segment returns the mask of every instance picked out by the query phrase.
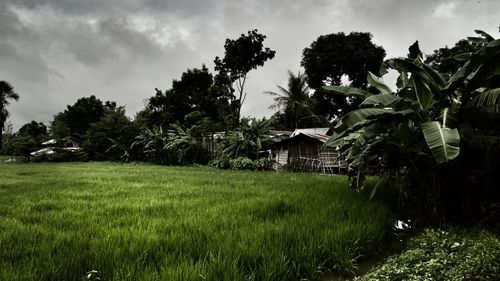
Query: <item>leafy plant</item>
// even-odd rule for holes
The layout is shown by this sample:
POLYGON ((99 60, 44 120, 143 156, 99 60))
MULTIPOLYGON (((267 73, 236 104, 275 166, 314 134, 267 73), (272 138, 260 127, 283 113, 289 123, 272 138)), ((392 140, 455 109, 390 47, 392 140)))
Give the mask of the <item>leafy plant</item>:
POLYGON ((157 127, 152 129, 152 130, 148 128, 143 131, 137 136, 135 141, 131 144, 131 150, 136 149, 141 150, 146 160, 161 164, 168 164, 171 160, 171 156, 165 148, 167 144, 168 140, 168 135, 161 127, 157 127))
POLYGON ((185 129, 178 125, 173 124, 173 131, 169 135, 169 141, 165 144, 164 148, 170 151, 177 156, 178 162, 182 164, 190 164, 194 163, 201 164, 205 164, 208 162, 208 158, 209 154, 208 150, 203 147, 202 142, 195 137, 193 130, 193 128, 189 129, 185 129))
MULTIPOLYGON (((267 158, 262 158, 254 160, 251 159, 246 157, 239 157, 234 159, 230 159, 228 162, 229 168, 235 170, 259 170, 259 171, 272 169, 271 168, 271 161, 267 158)), ((219 165, 223 165, 221 164, 223 163, 215 162, 215 164, 219 163, 219 165)), ((224 169, 224 166, 220 167, 224 169)))
POLYGON ((264 119, 260 120, 253 118, 249 119, 247 118, 243 118, 237 131, 231 132, 227 137, 226 142, 227 140, 226 146, 223 152, 231 158, 242 157, 247 157, 253 159, 258 158, 270 135, 269 132, 271 128, 271 119, 264 119))
POLYGON ((406 250, 400 255, 389 258, 383 265, 366 275, 356 279, 357 281, 399 280, 500 280, 500 261, 498 257, 500 253, 500 239, 491 233, 485 231, 471 230, 467 231, 452 229, 447 231, 441 230, 427 230, 422 234, 413 239, 406 250))
MULTIPOLYGON (((422 62, 421 54, 417 42, 411 46, 408 58, 396 58, 385 61, 380 74, 385 74, 389 68, 399 72, 395 91, 372 73, 368 73, 368 84, 378 90, 378 95, 360 89, 337 86, 331 86, 323 88, 333 93, 364 98, 359 108, 344 115, 335 127, 336 134, 325 144, 331 147, 338 147, 346 157, 349 164, 348 172, 351 177, 353 186, 363 190, 365 175, 374 166, 384 174, 382 180, 390 179, 400 184, 400 207, 406 202, 415 202, 412 209, 419 213, 423 212, 438 220, 443 220, 442 215, 448 211, 445 203, 448 198, 445 194, 450 184, 449 175, 457 172, 457 159, 464 144, 463 140, 471 139, 471 133, 486 132, 472 119, 473 113, 487 112, 497 116, 500 112, 499 84, 500 72, 500 40, 492 40, 486 35, 482 47, 475 53, 465 55, 468 59, 464 66, 451 76, 443 75, 422 62)), ((495 134, 492 139, 499 139, 500 131, 488 132, 495 134)), ((463 209, 459 212, 471 212, 463 209)))

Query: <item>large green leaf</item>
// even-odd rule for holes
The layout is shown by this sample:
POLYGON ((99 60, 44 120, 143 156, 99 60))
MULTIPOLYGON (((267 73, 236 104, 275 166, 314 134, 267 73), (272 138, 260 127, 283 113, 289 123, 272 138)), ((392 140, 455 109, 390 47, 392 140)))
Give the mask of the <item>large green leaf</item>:
POLYGON ((324 143, 324 146, 327 147, 338 147, 342 146, 346 144, 349 144, 360 136, 360 132, 353 132, 346 135, 347 136, 339 137, 333 137, 333 136, 324 143))
POLYGON ((492 41, 495 39, 492 36, 482 30, 474 30, 475 32, 476 33, 484 37, 484 39, 488 42, 492 41))
POLYGON ((347 96, 353 96, 366 98, 374 94, 371 93, 357 88, 342 86, 337 86, 333 85, 331 86, 323 86, 322 89, 326 91, 336 93, 334 94, 339 94, 347 96))
POLYGON ((472 54, 472 52, 466 52, 464 53, 458 54, 453 56, 454 59, 460 61, 468 61, 470 58, 472 54))
POLYGON ((429 76, 432 80, 433 83, 437 85, 435 86, 441 88, 444 87, 446 84, 446 82, 442 74, 432 68, 426 64, 422 62, 421 66, 424 70, 429 76))
POLYGON ((352 111, 343 116, 340 121, 335 127, 336 130, 341 128, 345 129, 349 128, 353 126, 364 119, 371 118, 384 114, 389 114, 394 113, 394 109, 370 108, 365 108, 352 111))
POLYGON ((432 92, 436 93, 440 92, 441 88, 445 86, 445 82, 442 75, 437 72, 428 66, 421 62, 420 57, 414 60, 399 58, 393 58, 395 59, 386 60, 383 64, 385 68, 391 68, 396 70, 401 73, 404 72, 411 73, 411 76, 420 78, 421 81, 424 81, 432 92))
POLYGON ((365 99, 360 105, 361 107, 366 106, 380 106, 385 107, 389 106, 395 102, 400 100, 402 99, 397 96, 393 94, 388 93, 384 94, 373 95, 365 99))
POLYGON ((396 84, 398 88, 398 91, 403 89, 409 87, 409 84, 408 73, 404 71, 400 71, 400 74, 397 79, 396 84))
POLYGON ((483 65, 487 63, 491 63, 494 65, 489 68, 495 70, 500 64, 496 58, 500 53, 500 39, 498 39, 488 43, 488 44, 484 46, 478 51, 473 53, 469 61, 461 68, 455 73, 451 77, 446 89, 453 92, 457 88, 462 87, 464 82, 468 83, 466 80, 481 79, 487 77, 475 77, 478 72, 483 75, 485 74, 478 71, 485 66, 483 65))
POLYGON ((432 105, 433 99, 433 95, 427 83, 424 82, 420 77, 411 75, 413 76, 410 79, 414 89, 416 98, 422 110, 427 111, 430 107, 432 105))
POLYGON ((325 145, 338 139, 343 138, 354 132, 358 131, 364 127, 368 126, 372 123, 376 121, 377 120, 371 119, 364 119, 359 121, 354 125, 348 128, 341 128, 344 130, 335 130, 335 131, 334 135, 330 137, 330 138, 325 144, 325 145))
POLYGON ((472 98, 472 100, 465 104, 464 103, 464 108, 471 108, 490 107, 495 106, 500 104, 500 88, 496 88, 494 89, 486 90, 482 92, 479 93, 472 98))
POLYGON ((381 81, 380 80, 377 76, 370 72, 368 72, 367 79, 368 83, 373 87, 374 87, 379 90, 382 94, 387 94, 393 92, 386 84, 381 81))
POLYGON ((442 127, 440 123, 436 121, 432 121, 430 122, 426 122, 421 125, 422 130, 427 144, 430 149, 435 160, 439 163, 444 163, 452 160, 456 158, 459 154, 460 150, 459 146, 460 142, 460 136, 458 131, 456 128, 454 129, 442 127))

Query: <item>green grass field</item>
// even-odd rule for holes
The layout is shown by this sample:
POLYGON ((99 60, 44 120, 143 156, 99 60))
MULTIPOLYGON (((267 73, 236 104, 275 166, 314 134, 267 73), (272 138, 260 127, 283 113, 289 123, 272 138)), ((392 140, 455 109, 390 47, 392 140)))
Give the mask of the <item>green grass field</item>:
POLYGON ((340 273, 352 270, 357 257, 374 251, 387 232, 391 223, 391 211, 381 203, 371 201, 347 188, 347 179, 342 176, 327 176, 308 174, 226 171, 202 167, 170 167, 112 163, 6 164, 2 161, 0 165, 0 280, 87 280, 86 272, 94 269, 102 280, 302 280, 314 280, 329 269, 340 273))

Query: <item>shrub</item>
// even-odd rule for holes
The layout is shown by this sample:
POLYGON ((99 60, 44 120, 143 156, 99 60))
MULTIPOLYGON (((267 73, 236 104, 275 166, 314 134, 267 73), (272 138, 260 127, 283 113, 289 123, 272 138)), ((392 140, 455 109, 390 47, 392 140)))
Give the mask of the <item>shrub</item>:
POLYGON ((229 169, 230 167, 230 159, 227 155, 223 154, 217 156, 213 160, 211 160, 209 164, 214 167, 221 169, 229 169))
POLYGON ((252 160, 247 157, 237 157, 239 158, 232 159, 229 161, 230 165, 230 168, 234 170, 254 170, 254 164, 252 160))
POLYGON ((254 160, 249 159, 251 158, 243 157, 239 157, 234 159, 229 160, 229 168, 235 170, 267 170, 271 169, 271 161, 267 158, 262 158, 254 160))
POLYGON ((425 232, 412 240, 409 245, 407 250, 399 256, 391 257, 379 268, 364 276, 354 279, 358 281, 395 280, 500 280, 500 238, 486 231, 470 230, 452 230, 448 231, 438 230, 426 230, 425 232))

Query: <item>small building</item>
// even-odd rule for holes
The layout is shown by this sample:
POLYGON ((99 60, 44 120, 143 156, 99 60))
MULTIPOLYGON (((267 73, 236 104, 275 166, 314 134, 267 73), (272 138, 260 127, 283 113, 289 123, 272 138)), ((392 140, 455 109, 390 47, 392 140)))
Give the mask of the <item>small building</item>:
POLYGON ((32 156, 49 155, 55 154, 57 149, 60 149, 68 151, 77 151, 81 149, 80 144, 77 140, 72 137, 68 137, 64 138, 59 141, 56 139, 51 139, 42 143, 43 148, 40 149, 36 151, 34 151, 30 153, 32 156))
POLYGON ((271 150, 271 156, 277 170, 286 166, 295 171, 304 171, 330 173, 337 173, 345 169, 346 165, 339 153, 335 148, 328 147, 324 147, 325 142, 331 137, 328 134, 332 131, 328 128, 309 128, 305 129, 297 129, 287 138, 273 144, 271 150))
POLYGON ((67 137, 62 139, 62 146, 66 148, 79 148, 80 146, 80 145, 79 141, 72 137, 67 137))

